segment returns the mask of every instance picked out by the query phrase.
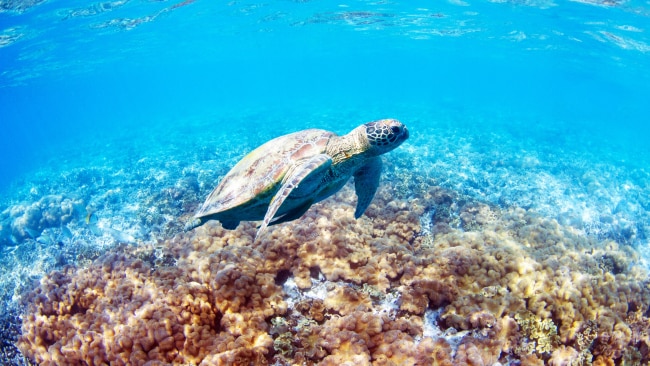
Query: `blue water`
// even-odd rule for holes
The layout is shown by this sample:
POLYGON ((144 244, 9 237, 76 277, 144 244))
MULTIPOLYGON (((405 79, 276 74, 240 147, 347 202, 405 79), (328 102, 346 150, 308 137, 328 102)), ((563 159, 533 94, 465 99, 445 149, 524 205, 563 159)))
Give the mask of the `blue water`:
MULTIPOLYGON (((242 108, 319 114, 319 109, 370 111, 368 118, 388 115, 410 120, 418 117, 409 113, 413 106, 431 111, 432 116, 452 115, 456 123, 470 123, 475 131, 491 131, 491 122, 525 130, 532 123, 592 132, 599 145, 615 139, 621 154, 647 155, 647 97, 650 93, 650 67, 649 10, 646 2, 623 2, 618 6, 546 1, 513 2, 358 2, 348 3, 278 1, 265 3, 245 2, 217 3, 198 1, 170 10, 174 2, 126 2, 110 11, 99 12, 110 3, 87 3, 70 9, 61 1, 49 1, 20 12, 8 10, 0 13, 0 33, 15 40, 0 49, 0 98, 2 127, 0 186, 5 187, 38 168, 61 146, 105 137, 134 125, 152 127, 151 133, 162 133, 189 116, 227 115, 242 108), (154 19, 129 28, 108 22, 124 24, 148 16, 154 19), (477 115, 485 117, 485 123, 467 122, 477 115), (92 14, 75 17, 81 11, 92 14)), ((293 130, 316 125, 319 121, 294 120, 293 130)), ((341 121, 341 133, 361 121, 341 121)), ((255 120, 245 123, 255 129, 255 120)))

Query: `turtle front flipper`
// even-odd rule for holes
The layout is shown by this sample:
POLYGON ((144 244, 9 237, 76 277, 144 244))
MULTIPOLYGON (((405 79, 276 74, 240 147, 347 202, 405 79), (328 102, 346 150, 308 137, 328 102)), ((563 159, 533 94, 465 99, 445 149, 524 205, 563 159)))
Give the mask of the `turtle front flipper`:
MULTIPOLYGON (((329 169, 332 164, 332 160, 330 156, 323 154, 319 154, 307 159, 300 160, 292 167, 282 181, 282 185, 271 201, 263 221, 256 234, 256 241, 265 230, 275 215, 292 191, 311 177, 317 176, 329 169)), ((302 213, 306 212, 305 208, 302 213)), ((295 214, 290 215, 295 217, 295 214)), ((304 189, 306 187, 300 187, 304 189)))
POLYGON ((373 199, 379 185, 380 176, 382 168, 382 162, 380 157, 375 157, 370 160, 358 170, 354 173, 355 189, 358 199, 358 200, 355 212, 355 218, 358 218, 363 215, 373 199))

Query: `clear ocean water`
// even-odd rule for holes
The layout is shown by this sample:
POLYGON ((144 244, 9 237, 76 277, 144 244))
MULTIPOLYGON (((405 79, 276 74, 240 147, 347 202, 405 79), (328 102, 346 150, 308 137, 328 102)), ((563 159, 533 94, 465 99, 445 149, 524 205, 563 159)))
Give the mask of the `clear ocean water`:
MULTIPOLYGON (((650 233, 650 32, 650 2, 637 0, 351 1, 296 0, 242 1, 129 1, 86 2, 0 0, 0 210, 4 303, 13 310, 22 289, 51 270, 63 268, 51 255, 81 237, 87 247, 107 249, 119 242, 139 243, 168 238, 179 232, 177 221, 200 203, 218 181, 247 151, 274 137, 306 128, 323 128, 343 135, 361 123, 381 118, 398 118, 408 126, 412 138, 384 159, 394 159, 414 173, 434 180, 438 185, 499 207, 521 206, 599 240, 611 239, 634 248, 644 264, 650 233), (70 218, 56 218, 54 223, 16 229, 18 216, 47 197, 71 201, 70 218), (169 187, 176 187, 192 173, 199 187, 187 206, 164 201, 169 187), (89 233, 83 222, 96 219, 104 232, 89 233), (158 219, 142 219, 158 211, 158 219)), ((389 174, 382 184, 393 184, 389 174)))
MULTIPOLYGON (((584 1, 580 2, 522 1, 411 3, 390 1, 341 3, 303 1, 209 3, 201 1, 178 3, 167 1, 123 1, 69 5, 58 1, 3 1, 0 15, 2 131, 1 185, 5 189, 71 146, 114 138, 135 126, 148 129, 147 136, 165 136, 168 131, 178 129, 189 119, 209 121, 214 116, 227 117, 245 110, 259 117, 237 123, 241 128, 269 128, 277 120, 263 118, 269 114, 286 115, 282 132, 323 124, 319 115, 345 111, 359 114, 357 119, 336 121, 331 127, 342 133, 364 119, 389 115, 428 126, 447 122, 451 125, 464 125, 478 135, 503 128, 519 132, 533 143, 543 137, 531 131, 531 126, 559 130, 561 134, 584 134, 593 139, 594 146, 575 145, 572 150, 610 151, 611 163, 623 160, 643 168, 647 152, 647 101, 649 77, 648 3, 643 1, 584 1)), ((208 135, 228 127, 216 126, 200 132, 208 135)), ((64 156, 69 162, 86 153, 64 156)))

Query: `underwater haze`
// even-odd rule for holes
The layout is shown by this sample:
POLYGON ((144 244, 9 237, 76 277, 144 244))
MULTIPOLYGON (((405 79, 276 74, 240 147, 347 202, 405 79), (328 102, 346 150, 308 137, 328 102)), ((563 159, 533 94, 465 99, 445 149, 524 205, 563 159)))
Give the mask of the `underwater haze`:
POLYGON ((650 2, 635 0, 350 1, 292 0, 263 1, 149 0, 75 3, 53 0, 0 0, 0 299, 3 303, 1 364, 143 364, 154 359, 169 364, 390 364, 461 364, 476 356, 487 364, 565 364, 650 362, 648 270, 650 266, 650 2), (308 128, 320 128, 344 135, 364 122, 394 117, 409 127, 410 139, 385 156, 381 186, 365 217, 347 222, 355 202, 352 186, 313 207, 303 218, 270 228, 263 245, 253 243, 255 224, 242 224, 236 231, 224 231, 216 221, 185 234, 182 227, 232 166, 254 148, 275 137, 308 128), (134 298, 79 300, 75 291, 109 294, 108 285, 87 280, 144 283, 162 287, 166 275, 186 281, 162 292, 207 301, 186 309, 210 309, 212 345, 187 346, 203 342, 196 320, 173 310, 177 304, 144 294, 136 303, 174 312, 169 318, 146 317, 129 307, 134 298), (226 256, 252 281, 246 299, 222 297, 211 280, 228 268, 226 256), (124 334, 142 332, 155 340, 137 347, 117 333, 128 323, 124 334), (380 321, 375 333, 363 326, 341 333, 341 324, 380 321), (239 261, 248 256, 263 264, 263 270, 239 261), (106 265, 116 273, 137 273, 134 278, 107 275, 106 265), (470 258, 477 260, 472 270, 456 269, 470 258), (601 294, 590 283, 623 295, 601 294), (394 258, 390 265, 373 262, 371 258, 394 258), (152 336, 162 323, 169 324, 162 336, 152 336), (449 283, 449 278, 466 278, 468 283, 449 283), (314 316, 300 303, 322 311, 314 316), (304 339, 323 339, 307 346, 304 339), (471 347, 485 350, 478 357, 471 347), (210 275, 196 275, 209 267, 210 275))

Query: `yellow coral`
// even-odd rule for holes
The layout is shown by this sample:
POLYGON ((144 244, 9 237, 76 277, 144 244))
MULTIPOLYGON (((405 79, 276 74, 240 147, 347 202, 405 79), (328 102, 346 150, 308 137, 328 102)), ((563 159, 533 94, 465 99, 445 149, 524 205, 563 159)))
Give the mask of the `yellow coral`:
POLYGON ((515 319, 521 328, 523 335, 536 342, 535 351, 539 353, 543 353, 552 351, 554 347, 558 343, 557 328, 551 319, 539 319, 529 312, 524 312, 515 314, 515 319))

